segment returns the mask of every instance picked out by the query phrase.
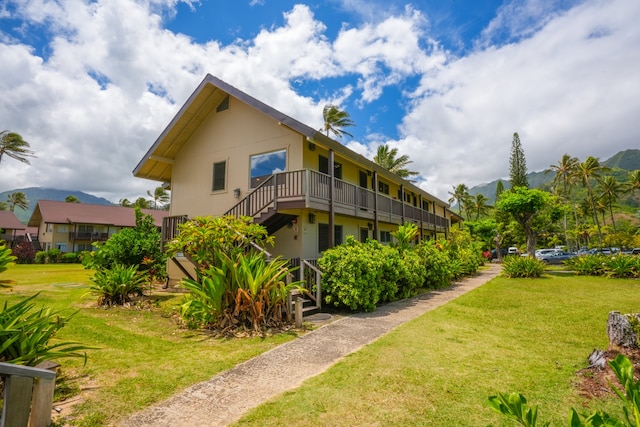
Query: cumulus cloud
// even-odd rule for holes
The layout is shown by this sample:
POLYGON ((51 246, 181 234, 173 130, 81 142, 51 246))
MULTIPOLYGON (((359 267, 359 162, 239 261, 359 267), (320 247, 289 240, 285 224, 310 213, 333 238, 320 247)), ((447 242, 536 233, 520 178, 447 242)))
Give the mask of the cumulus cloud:
MULTIPOLYGON (((470 54, 458 58, 449 53, 429 33, 428 16, 414 7, 391 8, 355 23, 342 24, 334 39, 326 36, 329 22, 320 22, 308 6, 297 5, 284 12, 282 24, 263 29, 253 38, 226 44, 213 40, 203 44, 165 29, 176 10, 177 0, 98 0, 93 2, 26 0, 7 3, 0 12, 0 19, 11 14, 12 24, 47 41, 43 46, 0 28, 0 115, 4 120, 1 126, 21 133, 38 156, 30 166, 3 160, 0 191, 32 185, 83 190, 116 201, 125 197, 133 200, 160 183, 132 178, 131 170, 207 72, 315 128, 320 128, 322 107, 327 103, 352 103, 363 109, 379 101, 390 88, 398 91, 404 112, 399 135, 364 134, 347 145, 370 159, 379 144, 388 143, 409 155, 425 189, 446 200, 449 188, 462 182, 473 185, 506 175, 512 133, 519 131, 530 170, 545 168, 566 152, 576 156, 613 154, 616 150, 636 146, 640 131, 634 128, 640 94, 638 82, 640 30, 631 17, 640 15, 638 2, 591 0, 560 12, 550 10, 549 0, 533 0, 505 5, 482 35, 482 40, 470 54), (332 83, 332 93, 297 92, 295 88, 299 82, 332 83), (501 33, 509 34, 506 43, 493 43, 501 33), (418 85, 407 86, 407 79, 418 80, 418 85)), ((360 0, 342 0, 344 8, 357 8, 360 0)))

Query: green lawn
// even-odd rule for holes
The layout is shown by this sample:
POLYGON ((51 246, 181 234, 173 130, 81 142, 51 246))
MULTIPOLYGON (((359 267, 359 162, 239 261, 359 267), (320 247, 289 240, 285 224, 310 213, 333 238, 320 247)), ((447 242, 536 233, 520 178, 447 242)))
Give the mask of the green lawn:
POLYGON ((576 371, 586 366, 586 358, 594 348, 607 348, 606 322, 609 311, 637 312, 640 305, 640 282, 636 280, 616 280, 555 274, 539 279, 512 280, 499 277, 484 286, 406 324, 337 364, 324 374, 309 380, 301 387, 261 406, 244 417, 237 425, 277 426, 295 420, 295 426, 369 426, 373 425, 426 426, 511 426, 515 424, 494 413, 486 404, 487 396, 500 392, 522 392, 531 403, 540 405, 540 418, 564 427, 571 406, 587 411, 585 404, 618 412, 617 399, 601 402, 588 402, 578 396, 574 384, 577 380, 576 371))
MULTIPOLYGON (((60 331, 59 338, 76 341, 101 348, 89 351, 87 364, 83 366, 83 360, 71 359, 61 360, 64 375, 70 377, 71 386, 77 385, 81 388, 84 402, 75 409, 73 425, 97 426, 109 424, 133 412, 165 398, 197 382, 205 380, 218 373, 295 337, 291 333, 266 338, 230 339, 215 339, 203 333, 186 330, 178 326, 171 314, 182 298, 180 294, 153 292, 153 309, 98 308, 95 304, 97 298, 89 293, 89 279, 92 273, 79 265, 58 264, 54 265, 15 265, 2 274, 1 278, 15 281, 13 288, 0 290, 0 302, 13 301, 40 292, 36 302, 69 313, 79 310, 69 324, 60 331)), ((62 415, 70 416, 68 411, 62 415)))
MULTIPOLYGON (((347 357, 324 374, 307 381, 303 386, 257 408, 242 419, 238 425, 355 426, 372 425, 485 426, 513 426, 487 408, 486 397, 498 391, 524 393, 531 403, 540 404, 540 417, 558 426, 566 424, 569 406, 580 407, 586 403, 575 391, 576 371, 586 365, 586 358, 594 347, 607 347, 606 322, 608 311, 635 312, 640 304, 640 281, 577 277, 556 272, 541 279, 512 280, 500 278, 406 324, 358 352, 347 357)), ((154 309, 98 309, 87 285, 91 273, 76 265, 20 265, 9 268, 0 278, 17 281, 13 288, 0 290, 0 303, 41 292, 38 302, 69 312, 79 310, 75 318, 61 331, 60 338, 77 341, 101 348, 90 352, 86 366, 79 360, 62 360, 64 373, 81 388, 84 402, 77 407, 72 425, 96 426, 112 424, 132 413, 294 337, 289 334, 261 339, 217 339, 179 328, 171 314, 182 298, 178 294, 159 292, 153 293, 154 309)), ((592 404, 617 409, 617 401, 592 404)))

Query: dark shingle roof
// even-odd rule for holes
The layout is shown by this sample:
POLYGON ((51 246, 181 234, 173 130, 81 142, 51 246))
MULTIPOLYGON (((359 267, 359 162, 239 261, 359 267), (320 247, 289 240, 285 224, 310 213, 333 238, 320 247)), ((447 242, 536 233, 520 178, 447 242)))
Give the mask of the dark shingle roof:
MULTIPOLYGON (((37 205, 29 221, 28 225, 34 227, 38 226, 42 220, 47 223, 64 224, 93 224, 108 225, 122 227, 131 227, 135 226, 135 209, 127 207, 74 203, 57 201, 39 200, 37 205)), ((162 219, 169 215, 169 211, 142 209, 143 214, 149 214, 153 216, 155 225, 159 227, 162 225, 162 219)))

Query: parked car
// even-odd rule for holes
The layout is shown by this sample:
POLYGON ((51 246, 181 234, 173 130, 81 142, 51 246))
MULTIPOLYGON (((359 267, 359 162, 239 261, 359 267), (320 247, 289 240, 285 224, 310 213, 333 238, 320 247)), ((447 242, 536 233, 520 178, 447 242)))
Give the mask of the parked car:
POLYGON ((640 255, 640 248, 633 248, 630 253, 633 255, 640 255))
POLYGON ((564 252, 562 250, 553 248, 548 248, 546 249, 540 249, 536 250, 534 254, 536 258, 541 259, 541 257, 562 252, 564 252))
POLYGON ((544 254, 539 256, 538 259, 546 264, 557 265, 561 264, 568 259, 572 258, 577 256, 577 254, 569 252, 559 251, 555 251, 557 252, 552 252, 544 254))

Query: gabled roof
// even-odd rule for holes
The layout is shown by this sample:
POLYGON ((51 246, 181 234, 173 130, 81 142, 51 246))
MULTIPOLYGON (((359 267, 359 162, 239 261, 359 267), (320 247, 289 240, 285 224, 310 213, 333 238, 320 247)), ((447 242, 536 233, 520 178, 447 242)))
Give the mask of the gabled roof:
MULTIPOLYGON (((308 140, 332 150, 343 157, 362 165, 388 179, 394 181, 403 181, 404 186, 418 192, 427 193, 409 181, 401 178, 318 131, 294 119, 219 79, 207 73, 203 80, 191 95, 144 156, 133 171, 134 176, 163 182, 171 182, 172 166, 179 151, 206 119, 227 96, 231 96, 269 116, 279 123, 306 137, 308 140)), ((431 195, 430 196, 447 206, 448 204, 431 195)))
POLYGON ((13 212, 9 211, 0 211, 0 228, 7 230, 23 230, 27 227, 22 223, 19 220, 13 212))
MULTIPOLYGON (((105 225, 121 227, 135 227, 135 209, 128 207, 65 202, 59 201, 39 200, 30 218, 28 225, 32 227, 37 227, 41 222, 57 224, 88 224, 105 225)), ((142 213, 152 215, 156 226, 161 227, 163 218, 169 215, 168 211, 146 209, 142 209, 142 213)))

